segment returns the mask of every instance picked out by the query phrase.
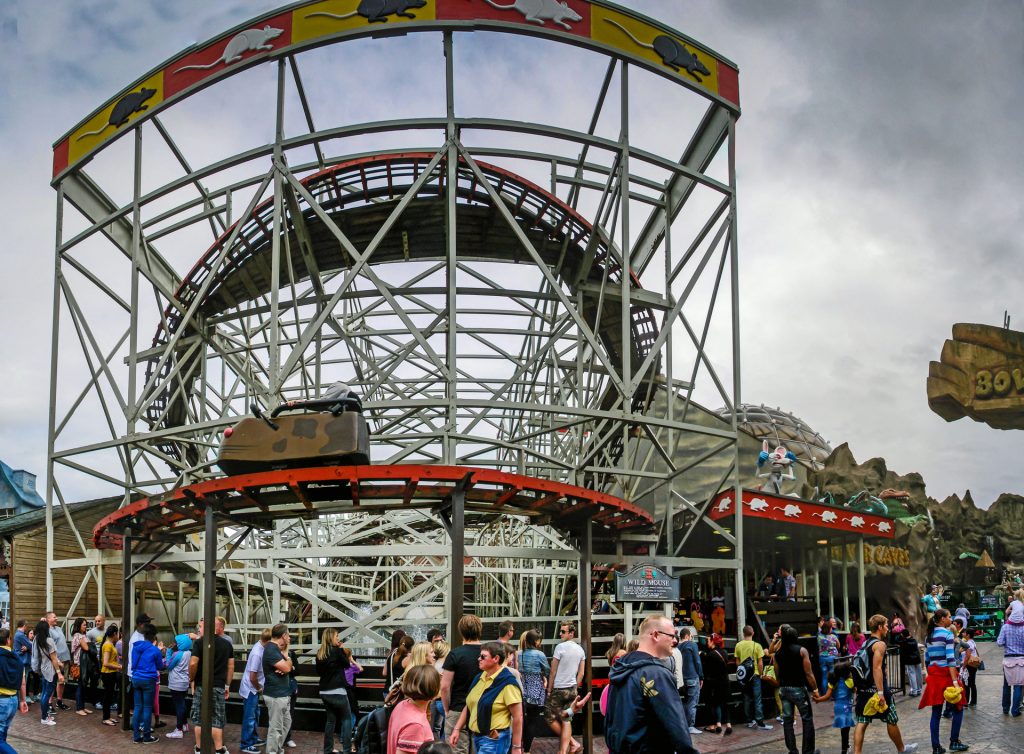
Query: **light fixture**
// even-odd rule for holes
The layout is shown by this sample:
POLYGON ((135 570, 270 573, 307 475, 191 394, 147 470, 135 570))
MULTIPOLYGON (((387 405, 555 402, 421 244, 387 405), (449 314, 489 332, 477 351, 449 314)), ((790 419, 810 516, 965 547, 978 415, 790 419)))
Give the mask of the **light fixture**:
POLYGON ((717 552, 722 553, 727 553, 731 551, 731 547, 724 545, 717 547, 717 552))
POLYGON ((828 544, 828 540, 824 539, 816 540, 816 544, 822 545, 826 545, 828 544))
POLYGON ((774 537, 778 541, 788 541, 790 538, 790 536, 786 534, 779 534, 774 537))

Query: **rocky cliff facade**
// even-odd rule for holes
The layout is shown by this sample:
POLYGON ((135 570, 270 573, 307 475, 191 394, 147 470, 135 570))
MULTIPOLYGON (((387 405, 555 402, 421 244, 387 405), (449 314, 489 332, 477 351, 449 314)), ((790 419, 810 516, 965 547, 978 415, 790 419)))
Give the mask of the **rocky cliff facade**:
POLYGON ((897 612, 906 617, 913 627, 924 619, 919 602, 921 591, 933 583, 952 585, 992 583, 993 572, 975 568, 973 559, 960 559, 960 553, 988 551, 997 567, 997 574, 1006 566, 1024 564, 1024 497, 1004 492, 987 510, 978 508, 968 491, 961 497, 953 495, 940 502, 926 495, 925 480, 917 473, 900 475, 888 469, 884 458, 872 458, 859 465, 846 443, 834 449, 819 472, 810 471, 800 496, 813 498, 816 486, 819 497, 831 492, 836 501, 845 500, 862 491, 878 496, 885 489, 907 492, 907 498, 886 500, 892 515, 897 517, 895 546, 906 548, 910 554, 910 567, 875 565, 868 584, 869 612, 878 610, 888 615, 897 612))

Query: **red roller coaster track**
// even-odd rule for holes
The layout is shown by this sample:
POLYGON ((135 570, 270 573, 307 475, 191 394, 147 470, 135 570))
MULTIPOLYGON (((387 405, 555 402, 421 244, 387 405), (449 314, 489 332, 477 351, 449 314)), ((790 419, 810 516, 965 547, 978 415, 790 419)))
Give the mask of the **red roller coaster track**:
POLYGON ((443 504, 460 482, 464 482, 467 513, 507 513, 541 518, 562 529, 572 529, 587 519, 618 532, 648 528, 654 521, 644 509, 613 496, 572 485, 482 468, 434 465, 367 465, 303 468, 233 476, 206 481, 133 502, 101 520, 94 529, 93 542, 98 549, 120 549, 124 528, 130 528, 134 537, 191 534, 202 530, 206 508, 212 504, 219 514, 241 526, 267 527, 274 519, 316 516, 325 513, 379 512, 399 508, 432 508, 443 504))

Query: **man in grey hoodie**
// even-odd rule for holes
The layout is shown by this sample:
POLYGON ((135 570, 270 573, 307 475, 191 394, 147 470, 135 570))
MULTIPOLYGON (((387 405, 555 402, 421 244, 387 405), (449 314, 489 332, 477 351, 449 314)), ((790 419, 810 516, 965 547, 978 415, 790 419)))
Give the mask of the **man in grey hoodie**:
POLYGON ((651 614, 642 622, 638 636, 639 649, 616 660, 609 674, 610 689, 607 707, 606 726, 606 740, 611 754, 700 754, 692 744, 685 714, 676 687, 674 677, 664 661, 671 656, 676 636, 671 620, 660 614, 651 614))

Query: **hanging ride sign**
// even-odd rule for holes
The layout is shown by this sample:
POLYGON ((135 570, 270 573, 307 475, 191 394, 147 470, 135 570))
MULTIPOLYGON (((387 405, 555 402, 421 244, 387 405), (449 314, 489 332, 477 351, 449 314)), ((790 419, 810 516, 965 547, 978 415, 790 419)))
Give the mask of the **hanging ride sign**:
POLYGON ((680 594, 679 578, 670 576, 658 566, 649 565, 636 567, 624 574, 616 572, 615 585, 617 602, 675 602, 679 600, 680 594))

